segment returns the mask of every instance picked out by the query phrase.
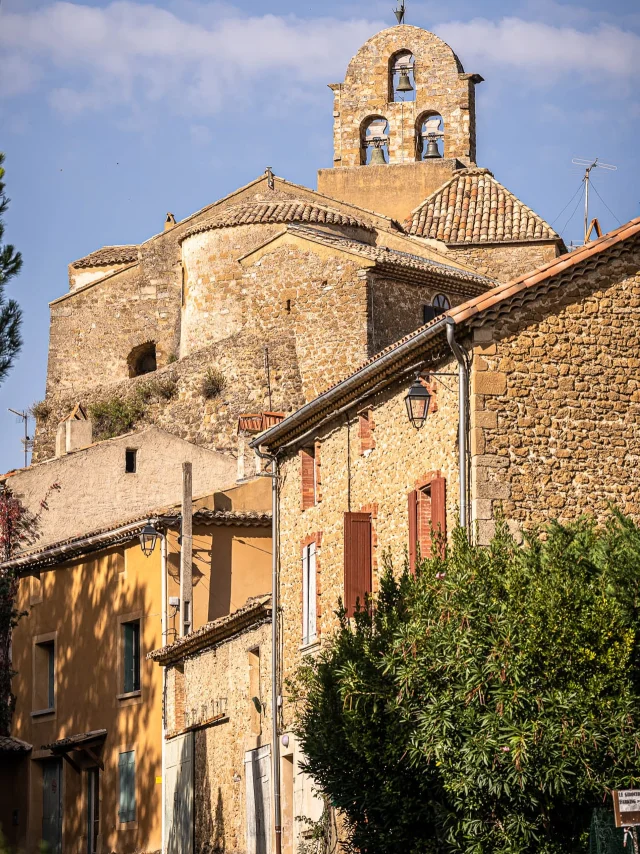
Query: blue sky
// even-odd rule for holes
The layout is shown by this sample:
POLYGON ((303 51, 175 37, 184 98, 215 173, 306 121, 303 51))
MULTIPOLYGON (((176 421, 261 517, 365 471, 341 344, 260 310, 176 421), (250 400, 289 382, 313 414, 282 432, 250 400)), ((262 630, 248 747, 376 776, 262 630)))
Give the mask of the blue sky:
MULTIPOLYGON (((12 202, 6 219, 7 237, 24 253, 24 270, 10 291, 24 307, 24 347, 16 368, 0 388, 0 471, 21 465, 21 426, 5 409, 27 407, 44 396, 49 321, 48 302, 67 291, 67 263, 105 244, 140 242, 160 230, 167 210, 181 218, 248 182, 270 165, 279 176, 314 187, 316 169, 331 165, 332 99, 326 84, 342 80, 349 59, 371 34, 394 23, 393 0, 327 0, 323 3, 243 0, 227 4, 194 0, 51 2, 5 0, 0 7, 0 150, 6 151, 7 186, 12 202)), ((596 157, 618 166, 618 171, 594 173, 593 211, 607 230, 640 214, 638 167, 640 124, 640 5, 630 0, 559 2, 552 0, 449 0, 445 3, 407 0, 407 22, 432 30, 451 44, 467 70, 486 77, 477 91, 478 162, 561 231, 567 242, 581 240, 580 209, 570 218, 578 197, 558 216, 580 186, 581 174, 572 157, 596 157)))

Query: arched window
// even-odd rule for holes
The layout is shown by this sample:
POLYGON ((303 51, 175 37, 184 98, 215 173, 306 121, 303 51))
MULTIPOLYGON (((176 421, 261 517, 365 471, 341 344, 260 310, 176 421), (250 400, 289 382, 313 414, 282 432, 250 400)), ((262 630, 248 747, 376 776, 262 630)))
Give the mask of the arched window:
POLYGON ((392 55, 389 61, 389 101, 393 102, 408 101, 415 101, 416 97, 416 91, 414 71, 415 61, 412 53, 408 50, 401 50, 392 55))
POLYGON ((436 314, 440 314, 449 310, 451 306, 450 300, 446 295, 442 293, 437 293, 434 297, 432 301, 432 305, 436 311, 436 314))
POLYGON ((127 361, 130 377, 140 376, 155 371, 157 366, 156 357, 156 346, 155 342, 147 342, 133 348, 128 357, 127 361))
POLYGON ((379 165, 383 165, 389 162, 389 152, 388 148, 389 138, 389 127, 387 119, 381 116, 374 116, 366 118, 361 127, 361 164, 379 165))
POLYGON ((421 114, 416 124, 416 160, 423 160, 432 159, 444 156, 444 122, 441 115, 433 112, 429 112, 421 114))

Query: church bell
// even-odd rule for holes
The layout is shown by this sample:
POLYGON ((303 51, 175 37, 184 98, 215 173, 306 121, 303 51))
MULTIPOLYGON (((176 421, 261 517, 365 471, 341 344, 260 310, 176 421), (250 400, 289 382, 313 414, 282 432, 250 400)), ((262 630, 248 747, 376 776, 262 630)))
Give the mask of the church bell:
POLYGON ((386 165, 386 162, 384 152, 381 147, 375 146, 372 151, 369 165, 386 165))
POLYGON ((423 159, 432 159, 441 157, 436 139, 430 139, 427 144, 427 148, 425 153, 423 159))
POLYGON ((400 72, 399 82, 396 88, 398 92, 408 92, 413 91, 413 87, 410 80, 407 69, 403 68, 400 72))

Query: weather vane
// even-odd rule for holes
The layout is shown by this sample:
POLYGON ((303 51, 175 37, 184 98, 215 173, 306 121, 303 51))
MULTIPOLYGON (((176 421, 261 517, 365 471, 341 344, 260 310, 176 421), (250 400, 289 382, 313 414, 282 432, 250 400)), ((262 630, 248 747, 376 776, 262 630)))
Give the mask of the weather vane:
POLYGON ((398 8, 394 10, 395 15, 397 19, 398 24, 403 24, 405 15, 405 0, 399 0, 399 4, 398 8))

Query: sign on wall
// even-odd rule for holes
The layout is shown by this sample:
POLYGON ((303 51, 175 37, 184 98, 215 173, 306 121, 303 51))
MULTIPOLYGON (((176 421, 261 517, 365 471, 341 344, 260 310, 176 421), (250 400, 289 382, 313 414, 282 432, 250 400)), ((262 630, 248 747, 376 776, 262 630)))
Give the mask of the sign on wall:
POLYGON ((614 814, 616 827, 640 825, 640 790, 631 790, 625 790, 613 791, 614 814))

